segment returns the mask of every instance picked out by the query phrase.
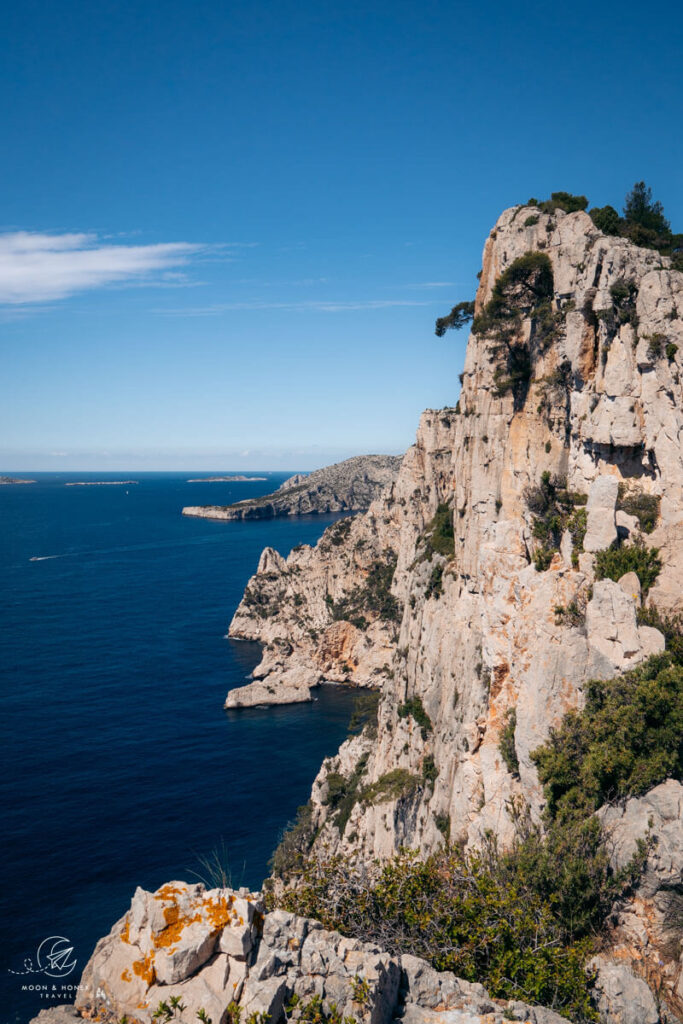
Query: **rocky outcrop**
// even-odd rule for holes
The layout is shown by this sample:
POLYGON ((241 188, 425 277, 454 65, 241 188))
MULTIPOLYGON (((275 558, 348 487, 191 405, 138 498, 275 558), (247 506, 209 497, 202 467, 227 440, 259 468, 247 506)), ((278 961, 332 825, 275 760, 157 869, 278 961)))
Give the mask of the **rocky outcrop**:
POLYGON ((138 888, 128 912, 98 944, 81 978, 76 1008, 58 1007, 41 1013, 32 1024, 62 1024, 84 1018, 115 1024, 125 1017, 129 1024, 150 1024, 159 1018, 159 1006, 167 1006, 172 1020, 192 1024, 204 1016, 215 1024, 251 1019, 276 1024, 303 1019, 312 1000, 320 1000, 327 1014, 335 1007, 343 1019, 357 1024, 388 1024, 397 1019, 409 1024, 499 1024, 512 1019, 533 1024, 562 1024, 567 1021, 552 1011, 518 1002, 493 1001, 482 986, 464 981, 449 973, 439 973, 415 956, 393 956, 372 945, 325 930, 319 923, 278 910, 267 914, 258 894, 226 889, 204 890, 203 886, 173 881, 152 894, 138 888))
POLYGON ((367 509, 371 502, 396 478, 401 462, 401 456, 370 455, 355 457, 308 474, 297 474, 287 480, 273 493, 257 498, 244 500, 229 506, 190 506, 183 508, 183 515, 226 520, 255 519, 266 519, 279 516, 361 511, 367 509))
POLYGON ((659 548, 664 568, 645 599, 667 613, 680 607, 683 596, 683 273, 671 270, 666 257, 599 232, 586 214, 514 209, 503 212, 486 243, 475 311, 481 316, 501 274, 528 251, 546 255, 553 273, 553 294, 542 320, 526 307, 521 292, 516 376, 512 376, 504 345, 490 328, 470 335, 460 397, 456 408, 426 412, 394 483, 341 533, 329 529, 315 548, 296 549, 286 559, 267 550, 230 625, 230 635, 262 642, 264 657, 255 675, 277 691, 291 670, 382 689, 376 728, 349 740, 323 766, 311 794, 314 857, 338 853, 351 862, 389 857, 403 844, 430 851, 449 839, 473 847, 491 830, 504 845, 515 833, 510 811, 522 799, 539 821, 543 798, 531 756, 569 709, 582 707, 585 684, 593 677, 609 678, 663 649, 663 634, 637 621, 643 595, 630 574, 619 581, 596 579, 596 554, 619 538, 626 546, 639 540, 640 521, 618 508, 624 486, 660 503, 656 528, 646 542, 659 548), (545 476, 563 481, 574 505, 558 547, 543 548, 528 495, 545 476), (329 773, 349 780, 362 771, 358 798, 341 828, 327 801, 329 773), (389 553, 394 567, 389 590, 396 616, 383 618, 367 587, 377 563, 389 553), (519 769, 511 771, 498 746, 511 709, 515 710, 514 746, 519 769), (443 509, 453 517, 449 543, 433 543, 443 509), (397 792, 381 782, 398 769, 412 782, 397 792))

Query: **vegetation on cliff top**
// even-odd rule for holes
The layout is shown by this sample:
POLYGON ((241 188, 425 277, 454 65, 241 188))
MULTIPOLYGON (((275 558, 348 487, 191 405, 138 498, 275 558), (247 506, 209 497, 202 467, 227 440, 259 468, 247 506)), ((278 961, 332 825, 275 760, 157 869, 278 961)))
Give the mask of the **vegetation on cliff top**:
MULTIPOLYGON (((683 271, 683 233, 673 233, 669 222, 665 216, 661 202, 653 199, 652 190, 643 181, 636 182, 625 198, 622 216, 613 206, 596 207, 589 211, 589 215, 597 228, 605 234, 624 237, 641 247, 654 249, 671 258, 673 268, 683 271)), ((475 302, 463 301, 454 306, 448 315, 436 319, 435 332, 440 338, 449 329, 460 329, 473 321, 473 330, 477 333, 484 333, 483 322, 474 316, 475 302)), ((549 215, 560 209, 568 214, 587 210, 589 203, 587 197, 562 191, 552 192, 550 199, 541 201, 531 197, 525 205, 535 207, 549 215)), ((538 223, 539 218, 533 214, 526 219, 525 226, 530 227, 538 223)), ((511 268, 507 269, 494 287, 493 299, 499 284, 511 268)), ((527 253, 522 259, 542 253, 527 253)), ((552 276, 551 272, 551 291, 548 297, 552 299, 552 276)))

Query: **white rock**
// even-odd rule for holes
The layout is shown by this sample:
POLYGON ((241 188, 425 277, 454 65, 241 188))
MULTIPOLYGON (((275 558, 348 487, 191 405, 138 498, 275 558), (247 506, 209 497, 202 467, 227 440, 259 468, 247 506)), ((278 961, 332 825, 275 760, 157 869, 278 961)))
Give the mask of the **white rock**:
POLYGON ((618 479, 613 476, 598 476, 591 486, 586 507, 587 515, 587 527, 583 545, 585 552, 595 552, 610 547, 617 538, 617 534, 615 518, 615 508, 618 495, 618 479))

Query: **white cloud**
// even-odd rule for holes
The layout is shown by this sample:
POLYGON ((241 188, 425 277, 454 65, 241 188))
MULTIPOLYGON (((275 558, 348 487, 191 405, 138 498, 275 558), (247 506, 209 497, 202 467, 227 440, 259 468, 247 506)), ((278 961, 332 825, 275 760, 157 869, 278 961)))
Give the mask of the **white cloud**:
POLYGON ((183 242, 138 245, 104 244, 95 234, 75 233, 55 235, 20 231, 0 235, 0 303, 15 305, 47 302, 65 298, 78 292, 113 284, 140 282, 155 272, 165 272, 183 265, 209 247, 183 242))
POLYGON ((375 310, 396 307, 429 306, 430 302, 407 300, 387 299, 377 300, 343 301, 329 300, 280 302, 262 301, 247 301, 218 304, 202 307, 191 307, 153 310, 161 315, 194 317, 213 316, 235 311, 278 310, 296 312, 301 311, 326 312, 335 313, 339 312, 375 310))

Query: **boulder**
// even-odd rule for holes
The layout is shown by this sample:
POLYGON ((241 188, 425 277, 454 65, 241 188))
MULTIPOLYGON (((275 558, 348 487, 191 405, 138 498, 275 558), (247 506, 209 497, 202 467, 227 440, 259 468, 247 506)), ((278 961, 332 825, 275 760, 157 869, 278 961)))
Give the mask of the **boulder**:
POLYGON ((602 1019, 609 1024, 659 1024, 660 1018, 655 999, 646 982, 635 975, 631 967, 626 963, 612 960, 603 956, 593 958, 590 965, 596 972, 594 995, 602 1019))

